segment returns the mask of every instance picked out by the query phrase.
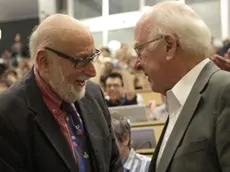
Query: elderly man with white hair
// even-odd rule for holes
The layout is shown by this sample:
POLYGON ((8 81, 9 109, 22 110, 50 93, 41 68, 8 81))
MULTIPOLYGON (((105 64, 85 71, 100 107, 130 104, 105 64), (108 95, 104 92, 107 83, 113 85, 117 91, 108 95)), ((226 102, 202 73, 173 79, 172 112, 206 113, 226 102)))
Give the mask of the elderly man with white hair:
POLYGON ((230 127, 229 123, 230 119, 230 73, 220 70, 213 62, 209 60, 212 54, 211 35, 209 29, 198 15, 188 6, 180 2, 172 1, 168 1, 153 6, 151 11, 143 15, 138 22, 135 29, 135 49, 139 57, 137 67, 142 70, 147 75, 153 91, 166 95, 166 104, 169 115, 163 131, 155 151, 149 168, 149 172, 230 172, 230 127))
POLYGON ((87 80, 96 75, 93 61, 96 60, 100 53, 95 47, 92 35, 80 22, 69 16, 62 14, 55 14, 44 20, 32 34, 30 40, 30 48, 31 56, 34 60, 35 64, 32 70, 18 82, 0 96, 0 171, 3 172, 96 172, 123 172, 123 169, 118 150, 111 126, 110 114, 104 100, 103 94, 99 86, 87 80))

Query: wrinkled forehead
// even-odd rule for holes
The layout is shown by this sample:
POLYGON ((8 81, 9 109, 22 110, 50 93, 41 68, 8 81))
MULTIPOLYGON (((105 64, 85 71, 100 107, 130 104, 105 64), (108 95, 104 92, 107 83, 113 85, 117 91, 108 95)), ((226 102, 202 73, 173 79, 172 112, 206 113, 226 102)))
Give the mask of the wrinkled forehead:
POLYGON ((73 30, 64 30, 62 31, 64 32, 60 33, 60 37, 57 39, 57 43, 59 48, 65 52, 67 51, 71 54, 75 55, 76 56, 87 54, 91 54, 93 53, 95 49, 93 37, 92 37, 91 33, 85 30, 84 30, 77 32, 73 30))
POLYGON ((144 15, 143 15, 137 23, 135 29, 135 44, 139 44, 141 42, 146 41, 148 40, 149 32, 150 32, 153 25, 153 23, 150 19, 150 18, 148 14, 144 15))
POLYGON ((40 29, 38 33, 39 44, 39 48, 49 47, 54 49, 58 49, 60 51, 65 52, 74 56, 78 56, 82 54, 91 54, 93 53, 95 49, 94 42, 92 35, 87 29, 81 28, 80 29, 76 28, 45 28, 41 30, 40 29))

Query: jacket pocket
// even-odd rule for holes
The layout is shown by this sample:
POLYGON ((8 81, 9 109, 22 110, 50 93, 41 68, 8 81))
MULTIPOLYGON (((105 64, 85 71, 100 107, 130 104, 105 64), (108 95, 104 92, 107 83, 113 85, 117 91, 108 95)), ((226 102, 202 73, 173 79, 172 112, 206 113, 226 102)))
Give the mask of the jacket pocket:
POLYGON ((208 139, 207 138, 203 138, 197 141, 192 142, 188 144, 180 146, 177 151, 174 157, 174 158, 178 158, 178 157, 186 155, 192 153, 196 152, 203 151, 207 148, 208 143, 208 139))

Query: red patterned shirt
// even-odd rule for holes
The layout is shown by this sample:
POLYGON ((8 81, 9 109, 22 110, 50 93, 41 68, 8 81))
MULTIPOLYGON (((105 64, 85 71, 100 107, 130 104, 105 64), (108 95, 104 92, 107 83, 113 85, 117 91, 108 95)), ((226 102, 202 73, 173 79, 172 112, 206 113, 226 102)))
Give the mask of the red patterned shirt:
POLYGON ((39 74, 35 67, 34 69, 35 79, 37 84, 41 91, 42 97, 49 110, 58 123, 61 129, 61 130, 69 144, 69 146, 72 151, 72 153, 74 153, 73 151, 72 144, 68 127, 66 121, 66 113, 61 110, 61 105, 63 100, 58 96, 52 90, 42 79, 39 75, 39 74))

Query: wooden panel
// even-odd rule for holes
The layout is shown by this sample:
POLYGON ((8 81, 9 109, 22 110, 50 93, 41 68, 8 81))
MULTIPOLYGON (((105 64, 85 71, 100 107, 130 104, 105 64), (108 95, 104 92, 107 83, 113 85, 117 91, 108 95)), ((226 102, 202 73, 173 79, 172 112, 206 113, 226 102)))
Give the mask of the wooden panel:
POLYGON ((131 123, 131 127, 144 127, 151 126, 162 125, 166 124, 162 121, 159 120, 155 121, 141 122, 131 123))
POLYGON ((158 142, 164 127, 164 125, 156 125, 158 126, 154 126, 154 131, 157 144, 158 142))
POLYGON ((154 100, 155 100, 157 105, 162 104, 162 99, 161 94, 150 91, 148 92, 137 91, 139 92, 136 91, 136 93, 140 94, 141 95, 143 99, 143 103, 147 105, 149 104, 149 101, 154 100))

